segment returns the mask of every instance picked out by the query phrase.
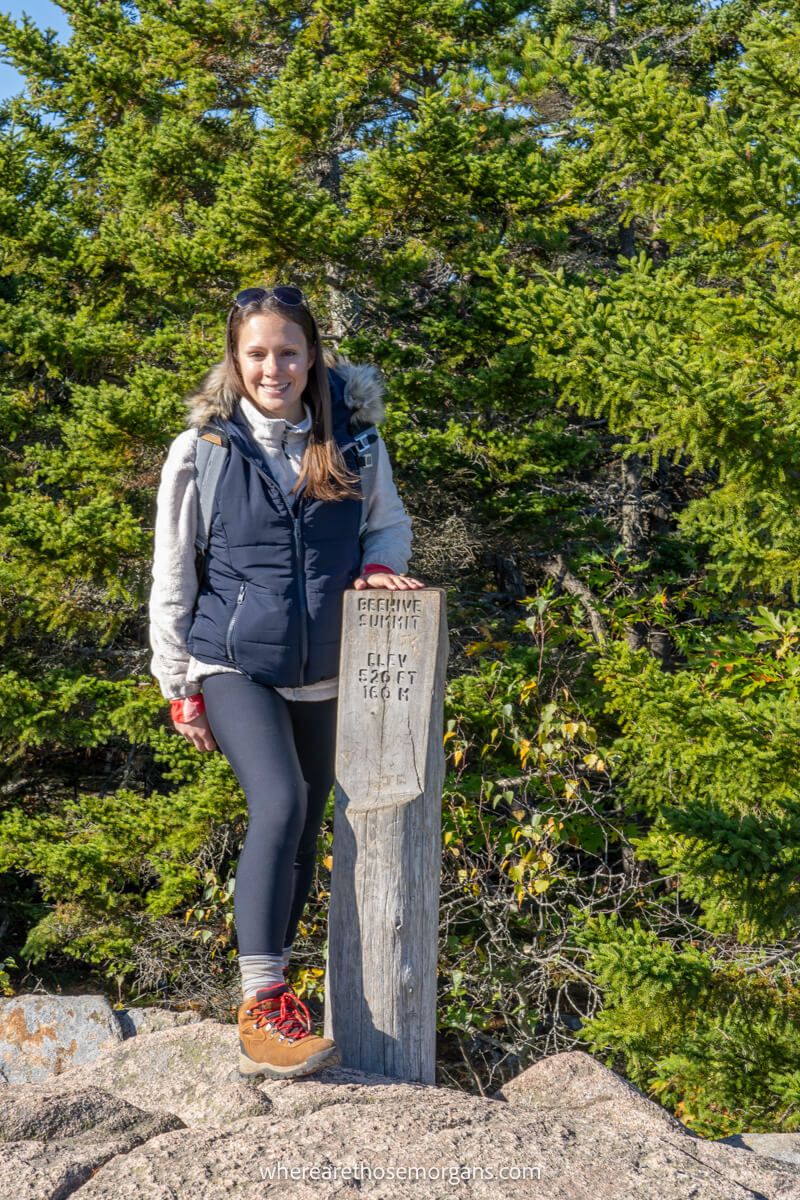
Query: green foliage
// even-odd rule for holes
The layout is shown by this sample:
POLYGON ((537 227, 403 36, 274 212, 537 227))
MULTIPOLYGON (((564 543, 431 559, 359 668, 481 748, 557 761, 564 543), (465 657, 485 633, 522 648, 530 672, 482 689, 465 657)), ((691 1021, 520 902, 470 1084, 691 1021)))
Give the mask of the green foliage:
POLYGON ((215 827, 239 818, 244 807, 227 764, 219 757, 201 761, 167 732, 162 723, 163 702, 152 684, 134 680, 112 681, 54 668, 36 684, 11 671, 3 676, 4 757, 9 764, 17 762, 28 772, 42 753, 57 759, 67 751, 95 773, 91 755, 100 746, 113 756, 117 745, 125 749, 128 769, 135 754, 144 755, 162 775, 166 791, 122 786, 80 790, 76 780, 74 796, 70 796, 63 780, 45 804, 7 804, 0 814, 0 871, 15 872, 34 880, 46 910, 27 931, 18 954, 31 964, 59 954, 100 967, 116 980, 135 970, 134 947, 142 935, 142 922, 151 923, 172 912, 196 892, 200 865, 215 827))
POLYGON ((710 955, 691 942, 680 951, 634 920, 628 929, 599 915, 578 932, 577 939, 589 952, 589 962, 602 984, 607 1007, 583 1027, 580 1035, 591 1049, 622 1055, 629 1079, 675 1110, 680 1119, 703 1137, 724 1137, 745 1127, 753 1131, 796 1130, 800 1121, 797 1110, 798 1005, 800 994, 796 986, 779 977, 768 979, 758 976, 759 961, 714 963, 710 955))
POLYGON ((604 659, 598 671, 605 685, 608 709, 616 715, 624 734, 613 743, 627 802, 654 817, 645 837, 635 840, 638 855, 655 860, 662 872, 679 877, 681 893, 702 907, 698 923, 715 932, 735 934, 743 943, 759 938, 790 937, 796 925, 800 897, 797 890, 800 798, 797 746, 800 735, 797 702, 800 660, 792 647, 798 636, 794 616, 762 610, 748 625, 738 624, 734 633, 720 633, 710 624, 700 634, 684 633, 681 644, 695 667, 665 677, 651 656, 618 644, 604 659))
MULTIPOLYGON (((609 903, 621 902, 627 890, 624 880, 612 879, 600 864, 616 856, 629 833, 610 811, 607 767, 594 730, 565 687, 552 699, 553 667, 569 634, 563 601, 546 594, 528 602, 533 615, 512 629, 480 626, 481 641, 466 644, 465 652, 476 661, 472 671, 450 678, 446 694, 444 743, 451 768, 443 797, 443 866, 441 911, 439 1023, 442 1033, 470 1043, 487 1076, 520 1068, 547 1039, 553 1018, 551 992, 576 982, 568 961, 569 908, 578 901, 591 905, 593 891, 600 887, 609 903), (511 647, 503 635, 524 629, 528 645, 511 647)), ((567 1002, 555 1006, 555 1024, 572 1012, 567 1002)))
POLYGON ((13 996, 14 990, 10 983, 10 979, 9 970, 16 968, 17 964, 11 956, 7 956, 0 964, 0 991, 6 996, 13 996))
MULTIPOLYGON (((241 794, 221 756, 200 756, 170 733, 149 670, 146 624, 154 493, 166 446, 184 422, 181 398, 222 351, 226 307, 240 285, 292 279, 310 295, 328 343, 384 367, 390 390, 385 436, 416 530, 416 574, 448 590, 454 657, 447 690, 440 993, 445 1078, 490 1088, 536 1055, 576 1044, 575 1033, 702 1133, 795 1127, 800 1091, 795 1043, 800 787, 796 765, 798 652, 798 236, 800 6, 735 0, 588 6, 569 0, 320 5, 291 10, 246 0, 142 0, 136 5, 69 0, 72 39, 61 45, 29 20, 0 15, 2 54, 24 74, 25 90, 0 106, 0 416, 5 434, 0 464, 0 889, 8 914, 0 988, 8 991, 32 963, 55 974, 70 960, 137 994, 197 999, 219 1015, 234 972, 232 893, 245 813, 241 794)), ((320 999, 332 836, 329 808, 295 984, 320 999)))

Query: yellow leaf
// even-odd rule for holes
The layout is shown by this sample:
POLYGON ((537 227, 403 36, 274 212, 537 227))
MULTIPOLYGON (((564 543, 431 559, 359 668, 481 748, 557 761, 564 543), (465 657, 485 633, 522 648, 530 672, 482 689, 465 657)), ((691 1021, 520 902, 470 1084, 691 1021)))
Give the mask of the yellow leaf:
POLYGON ((330 871, 332 870, 333 862, 332 855, 327 855, 323 860, 323 865, 330 871))
POLYGON ((457 767, 459 765, 463 757, 463 749, 458 749, 454 755, 454 762, 457 767))
POLYGON ((472 656, 482 651, 491 645, 492 643, 491 639, 487 640, 471 643, 465 647, 465 654, 468 656, 472 656))
POLYGON ((456 735, 454 731, 448 731, 443 738, 443 745, 446 744, 449 739, 455 737, 456 735))

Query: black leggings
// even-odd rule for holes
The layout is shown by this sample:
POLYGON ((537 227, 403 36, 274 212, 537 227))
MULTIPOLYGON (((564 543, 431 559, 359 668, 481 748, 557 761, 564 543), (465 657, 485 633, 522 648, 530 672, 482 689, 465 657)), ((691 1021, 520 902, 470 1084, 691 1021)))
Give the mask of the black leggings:
POLYGON ((203 690, 209 724, 218 746, 230 763, 245 793, 250 819, 235 879, 234 910, 239 955, 279 954, 292 943, 313 879, 317 840, 327 798, 334 781, 337 698, 324 701, 287 701, 271 687, 258 684, 239 673, 220 673, 205 678, 203 690))

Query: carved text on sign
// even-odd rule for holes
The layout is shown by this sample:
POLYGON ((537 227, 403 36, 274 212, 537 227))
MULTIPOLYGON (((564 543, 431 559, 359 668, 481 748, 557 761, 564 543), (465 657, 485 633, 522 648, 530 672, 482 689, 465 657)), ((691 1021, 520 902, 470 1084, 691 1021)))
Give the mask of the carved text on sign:
POLYGON ((399 700, 408 701, 410 689, 418 672, 407 668, 408 653, 384 653, 376 651, 369 651, 366 656, 366 664, 358 667, 358 682, 362 684, 364 697, 370 699, 387 699, 395 697, 399 700))
POLYGON ((383 628, 405 630, 416 630, 418 626, 418 618, 422 611, 421 601, 417 596, 366 596, 358 598, 358 626, 365 628, 383 628))

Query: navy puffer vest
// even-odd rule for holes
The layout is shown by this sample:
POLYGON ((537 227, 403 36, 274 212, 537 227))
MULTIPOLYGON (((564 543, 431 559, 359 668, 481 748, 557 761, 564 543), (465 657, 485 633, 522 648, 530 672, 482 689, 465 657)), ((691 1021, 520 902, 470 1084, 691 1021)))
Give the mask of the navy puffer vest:
MULTIPOLYGON (((359 574, 361 558, 360 538, 361 499, 326 501, 306 498, 304 490, 287 498, 270 472, 268 462, 238 409, 233 420, 215 419, 214 424, 227 433, 231 447, 217 488, 204 574, 187 643, 192 654, 198 661, 237 667, 257 683, 287 687, 301 686, 337 675, 341 635, 342 594, 359 574)), ((358 456, 349 427, 350 412, 344 400, 342 380, 329 368, 334 435, 348 467, 359 474, 358 456)))

